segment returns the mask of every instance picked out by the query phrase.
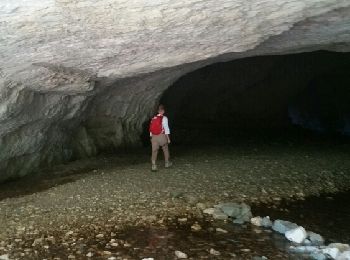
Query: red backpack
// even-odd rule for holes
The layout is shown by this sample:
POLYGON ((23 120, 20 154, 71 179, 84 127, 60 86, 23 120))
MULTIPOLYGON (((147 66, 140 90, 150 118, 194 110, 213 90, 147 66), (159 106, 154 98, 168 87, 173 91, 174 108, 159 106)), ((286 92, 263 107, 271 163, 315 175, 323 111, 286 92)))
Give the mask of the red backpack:
POLYGON ((152 135, 158 135, 162 133, 163 133, 163 129, 162 124, 163 116, 161 115, 157 115, 153 117, 150 123, 149 130, 150 133, 152 133, 152 135))

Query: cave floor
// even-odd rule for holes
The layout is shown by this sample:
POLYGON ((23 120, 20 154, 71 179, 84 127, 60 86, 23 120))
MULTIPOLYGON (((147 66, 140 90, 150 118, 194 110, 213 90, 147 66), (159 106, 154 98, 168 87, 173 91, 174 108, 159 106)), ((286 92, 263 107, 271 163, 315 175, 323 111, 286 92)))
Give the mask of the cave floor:
MULTIPOLYGON (((271 216, 279 216, 275 209, 280 209, 286 219, 289 214, 285 201, 303 202, 314 196, 327 194, 327 198, 348 190, 350 186, 350 154, 349 145, 340 143, 333 144, 279 143, 271 142, 262 144, 207 146, 177 146, 171 147, 174 165, 171 169, 166 169, 160 165, 158 173, 151 173, 149 162, 149 152, 147 148, 85 160, 78 161, 51 169, 49 174, 25 178, 19 181, 6 183, 0 186, 0 255, 7 254, 14 258, 23 259, 85 259, 90 251, 94 259, 107 259, 114 256, 118 259, 139 259, 143 257, 155 257, 155 259, 173 259, 175 249, 185 252, 193 259, 250 259, 254 256, 265 256, 271 259, 294 258, 284 250, 287 244, 266 230, 253 228, 249 225, 238 226, 216 222, 203 215, 196 205, 199 201, 209 207, 216 203, 226 201, 244 201, 252 205, 254 214, 272 212, 271 216), (191 231, 190 227, 196 221, 202 226, 202 230, 196 233, 191 231), (221 252, 220 257, 209 254, 210 248, 215 248, 221 252), (216 227, 223 227, 228 233, 215 232, 216 227)), ((307 226, 318 213, 310 211, 311 217, 291 212, 291 219, 307 226)), ((337 229, 332 233, 325 233, 327 240, 348 239, 341 236, 337 237, 337 229)), ((311 225, 317 232, 323 230, 311 225)))

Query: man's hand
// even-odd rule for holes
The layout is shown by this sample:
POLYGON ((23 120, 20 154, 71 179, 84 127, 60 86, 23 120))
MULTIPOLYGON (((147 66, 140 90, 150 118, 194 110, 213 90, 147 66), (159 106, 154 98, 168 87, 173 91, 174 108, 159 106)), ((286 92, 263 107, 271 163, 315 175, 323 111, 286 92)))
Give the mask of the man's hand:
POLYGON ((166 135, 168 144, 172 143, 171 142, 169 135, 166 135))

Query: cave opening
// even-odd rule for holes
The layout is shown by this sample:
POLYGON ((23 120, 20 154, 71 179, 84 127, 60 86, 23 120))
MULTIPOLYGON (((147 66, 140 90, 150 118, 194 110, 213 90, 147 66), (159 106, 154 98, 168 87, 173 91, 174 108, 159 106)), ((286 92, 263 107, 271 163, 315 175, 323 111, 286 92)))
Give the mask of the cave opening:
MULTIPOLYGON (((173 144, 215 144, 245 142, 249 140, 293 140, 318 139, 347 140, 350 133, 350 92, 348 88, 350 84, 350 54, 324 51, 315 52, 281 55, 251 57, 220 63, 213 64, 189 73, 180 78, 163 93, 160 103, 165 105, 172 130, 173 144)), ((143 137, 144 144, 148 144, 148 122, 146 122, 143 137)))

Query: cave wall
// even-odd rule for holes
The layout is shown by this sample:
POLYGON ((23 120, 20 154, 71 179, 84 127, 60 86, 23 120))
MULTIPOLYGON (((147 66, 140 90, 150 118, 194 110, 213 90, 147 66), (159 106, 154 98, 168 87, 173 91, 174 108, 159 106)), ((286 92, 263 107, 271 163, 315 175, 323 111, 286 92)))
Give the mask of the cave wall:
POLYGON ((20 0, 16 1, 0 1, 0 181, 34 172, 39 168, 77 158, 94 155, 100 151, 114 149, 127 145, 138 145, 144 119, 148 117, 165 89, 183 75, 204 66, 217 62, 258 55, 294 53, 322 49, 341 51, 348 51, 350 39, 350 3, 346 0, 333 1, 329 0, 315 1, 289 0, 280 1, 270 0, 266 1, 220 0, 215 2, 202 0, 176 1, 163 0, 154 2, 114 0, 91 1, 87 0, 56 0, 30 1, 20 0))

